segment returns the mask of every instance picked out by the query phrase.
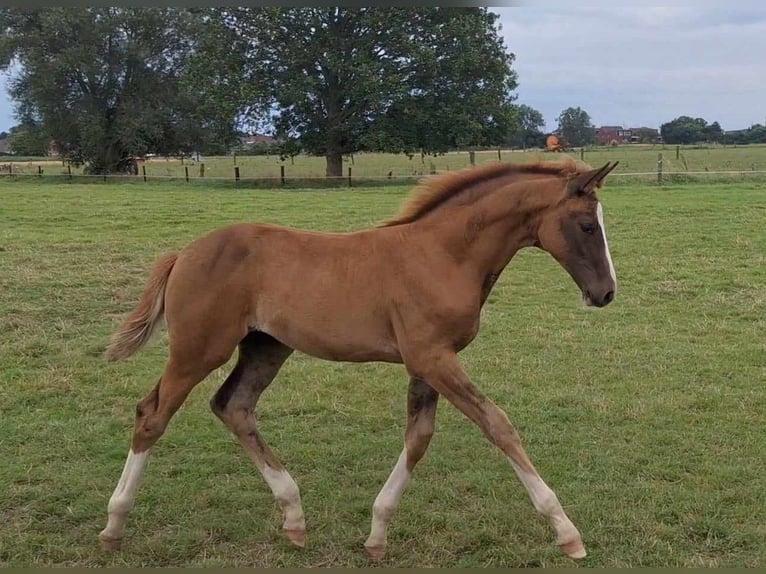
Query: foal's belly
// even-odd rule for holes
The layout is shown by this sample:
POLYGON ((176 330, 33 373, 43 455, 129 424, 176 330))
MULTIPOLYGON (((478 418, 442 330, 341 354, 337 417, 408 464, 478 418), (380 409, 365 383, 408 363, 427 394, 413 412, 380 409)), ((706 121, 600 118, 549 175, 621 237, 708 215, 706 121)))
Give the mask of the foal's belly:
POLYGON ((344 311, 325 315, 320 309, 315 308, 310 311, 304 309, 280 310, 264 310, 259 313, 251 328, 267 333, 289 347, 311 356, 331 361, 370 362, 375 361, 401 363, 402 359, 394 336, 386 322, 373 316, 344 311))
POLYGON ((362 339, 353 340, 346 337, 333 337, 332 335, 316 333, 305 330, 297 326, 285 329, 277 329, 266 327, 259 329, 269 334, 284 344, 305 354, 318 358, 332 361, 355 362, 370 362, 374 361, 396 363, 402 363, 402 358, 394 341, 380 340, 376 343, 362 339))

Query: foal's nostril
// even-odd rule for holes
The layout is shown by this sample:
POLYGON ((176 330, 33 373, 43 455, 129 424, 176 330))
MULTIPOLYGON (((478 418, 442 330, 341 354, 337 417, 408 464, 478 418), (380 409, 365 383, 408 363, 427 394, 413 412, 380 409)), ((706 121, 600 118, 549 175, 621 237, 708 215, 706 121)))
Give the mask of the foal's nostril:
POLYGON ((606 293, 604 297, 604 305, 606 305, 610 303, 614 298, 614 291, 612 290, 606 293))

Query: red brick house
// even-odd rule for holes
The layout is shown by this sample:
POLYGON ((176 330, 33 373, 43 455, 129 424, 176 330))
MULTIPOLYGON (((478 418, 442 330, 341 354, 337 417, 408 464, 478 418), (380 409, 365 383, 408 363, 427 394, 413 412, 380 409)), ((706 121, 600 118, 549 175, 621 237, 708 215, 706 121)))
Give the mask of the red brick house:
POLYGON ((605 146, 610 145, 615 145, 631 143, 632 131, 629 129, 625 129, 620 126, 602 126, 597 129, 595 135, 596 144, 605 146))

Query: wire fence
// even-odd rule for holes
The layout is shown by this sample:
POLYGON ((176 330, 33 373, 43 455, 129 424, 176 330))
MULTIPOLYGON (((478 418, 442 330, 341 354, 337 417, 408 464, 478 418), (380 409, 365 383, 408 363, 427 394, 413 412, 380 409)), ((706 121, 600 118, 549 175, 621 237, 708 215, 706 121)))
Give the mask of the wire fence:
MULTIPOLYGON (((236 154, 233 158, 234 166, 224 157, 211 159, 207 170, 204 162, 167 163, 171 158, 151 164, 148 172, 146 162, 135 163, 132 173, 99 175, 85 173, 62 160, 59 167, 56 160, 39 161, 35 160, 4 163, 0 163, 0 181, 9 180, 66 183, 130 183, 139 184, 162 183, 187 184, 191 186, 285 189, 404 186, 416 183, 426 177, 474 165, 478 155, 479 165, 488 158, 501 157, 501 150, 459 154, 426 162, 422 159, 422 166, 396 164, 395 160, 381 156, 356 162, 356 166, 348 165, 342 176, 332 177, 318 174, 317 164, 283 164, 277 166, 253 163, 246 157, 238 165, 236 154), (168 173, 155 173, 163 169, 168 173)), ((766 170, 758 169, 766 156, 766 148, 750 149, 743 155, 742 148, 733 155, 706 155, 703 169, 693 169, 701 164, 698 157, 696 166, 688 165, 685 154, 677 146, 675 163, 670 157, 647 150, 641 156, 628 151, 624 156, 612 157, 611 150, 589 151, 589 156, 599 161, 606 159, 620 159, 622 171, 616 170, 610 174, 610 185, 653 185, 658 186, 691 183, 710 183, 766 180, 766 170), (628 170, 634 166, 640 169, 628 170)), ((585 150, 581 149, 577 155, 584 160, 585 150)), ((708 154, 721 154, 721 150, 709 150, 708 154)))
MULTIPOLYGON (((436 171, 429 174, 380 176, 371 175, 332 177, 327 176, 317 177, 297 176, 287 177, 241 177, 237 178, 216 176, 187 178, 175 175, 156 175, 138 176, 126 174, 93 175, 83 174, 0 174, 0 181, 34 181, 50 183, 93 183, 153 184, 164 183, 187 184, 192 187, 206 186, 211 187, 258 188, 273 189, 296 189, 400 186, 417 183, 429 175, 435 175, 447 171, 436 171)), ((693 183, 716 183, 750 181, 766 181, 766 170, 717 170, 713 171, 680 171, 664 172, 659 178, 656 172, 627 172, 610 174, 610 183, 621 185, 645 184, 660 187, 664 185, 673 185, 693 183)))

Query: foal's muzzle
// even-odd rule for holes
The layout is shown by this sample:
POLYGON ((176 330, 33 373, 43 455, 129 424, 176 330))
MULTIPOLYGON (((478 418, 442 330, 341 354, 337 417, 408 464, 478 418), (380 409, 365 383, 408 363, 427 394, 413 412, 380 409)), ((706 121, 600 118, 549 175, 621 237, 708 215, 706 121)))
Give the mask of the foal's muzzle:
POLYGON ((595 293, 589 290, 583 291, 583 301, 587 306, 604 307, 614 300, 615 293, 614 289, 609 289, 602 293, 595 293))

